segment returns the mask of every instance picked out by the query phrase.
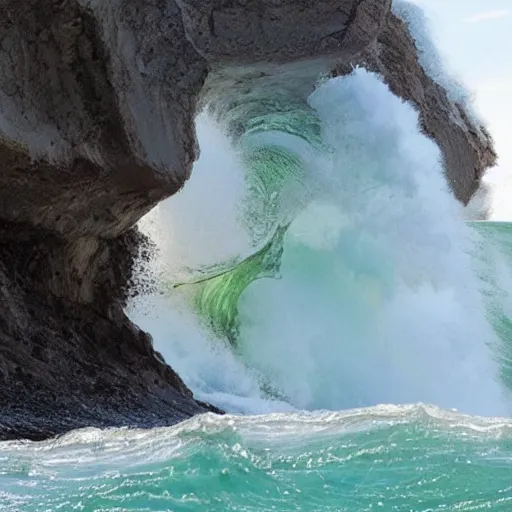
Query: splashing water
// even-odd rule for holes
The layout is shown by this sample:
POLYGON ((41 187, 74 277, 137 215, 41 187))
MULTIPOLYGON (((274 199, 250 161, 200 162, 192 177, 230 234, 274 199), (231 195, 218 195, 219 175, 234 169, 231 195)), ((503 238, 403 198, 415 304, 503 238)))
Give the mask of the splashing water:
POLYGON ((451 101, 463 105, 467 113, 471 115, 478 125, 477 115, 474 110, 473 97, 458 79, 446 70, 443 57, 432 39, 430 32, 430 23, 426 14, 420 6, 405 0, 393 0, 392 7, 393 13, 400 18, 407 24, 414 39, 421 65, 427 74, 446 91, 451 101))
POLYGON ((175 334, 177 318, 169 319, 170 303, 162 316, 136 317, 137 321, 153 333, 158 348, 203 399, 222 392, 224 399, 217 403, 232 411, 240 411, 241 396, 246 399, 243 411, 261 412, 262 401, 279 408, 285 403, 300 409, 340 409, 388 403, 430 403, 475 414, 502 415, 509 411, 505 388, 500 381, 500 339, 489 320, 473 255, 477 234, 461 220, 461 209, 446 186, 438 148, 419 131, 416 111, 393 96, 376 75, 358 69, 352 76, 324 81, 310 97, 302 117, 293 108, 286 119, 281 108, 277 122, 272 116, 252 129, 239 139, 231 140, 214 121, 204 116, 198 120, 202 156, 184 192, 158 209, 154 226, 161 240, 160 272, 168 287, 162 301, 180 302, 194 321, 198 346, 191 348, 188 337, 175 334), (211 382, 205 375, 207 353, 216 355, 211 382), (239 387, 227 362, 244 376, 239 387), (233 194, 223 193, 221 204, 211 184, 233 194), (155 325, 163 326, 163 337, 155 332, 155 325), (187 364, 182 365, 181 352, 187 353, 187 364), (208 225, 207 235, 196 227, 208 225), (193 351, 199 351, 200 366, 193 351))

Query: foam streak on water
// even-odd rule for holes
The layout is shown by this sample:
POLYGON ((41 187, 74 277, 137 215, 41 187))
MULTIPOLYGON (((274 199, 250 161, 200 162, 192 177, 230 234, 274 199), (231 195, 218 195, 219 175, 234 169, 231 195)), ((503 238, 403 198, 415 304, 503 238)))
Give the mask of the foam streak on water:
POLYGON ((319 414, 279 414, 255 417, 200 417, 173 428, 148 431, 78 431, 55 441, 40 443, 5 443, 0 446, 0 508, 7 512, 35 512, 64 510, 109 511, 260 511, 280 510, 325 511, 441 511, 510 510, 512 499, 510 472, 512 468, 512 426, 510 422, 466 417, 432 408, 383 406, 371 409, 319 414))

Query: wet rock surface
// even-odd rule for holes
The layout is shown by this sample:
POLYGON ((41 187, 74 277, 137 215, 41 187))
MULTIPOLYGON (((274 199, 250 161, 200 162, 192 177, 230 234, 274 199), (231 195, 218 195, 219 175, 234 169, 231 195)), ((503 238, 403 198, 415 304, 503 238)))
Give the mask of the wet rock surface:
POLYGON ((225 78, 242 88, 244 81, 279 87, 279 83, 293 84, 289 74, 300 73, 301 85, 291 92, 306 96, 320 71, 350 72, 352 65, 363 65, 381 74, 394 92, 417 105, 426 133, 435 139, 443 150, 448 178, 457 197, 466 203, 477 188, 482 173, 496 158, 486 131, 473 125, 462 106, 456 106, 458 123, 453 121, 454 106, 440 87, 427 77, 418 61, 416 49, 405 25, 391 14, 389 0, 72 0, 4 0, 0 7, 0 439, 26 438, 41 439, 84 426, 154 426, 171 424, 210 408, 195 399, 176 373, 155 356, 150 337, 132 324, 122 312, 141 238, 131 227, 154 206, 180 189, 189 175, 198 151, 193 122, 207 76, 225 78))

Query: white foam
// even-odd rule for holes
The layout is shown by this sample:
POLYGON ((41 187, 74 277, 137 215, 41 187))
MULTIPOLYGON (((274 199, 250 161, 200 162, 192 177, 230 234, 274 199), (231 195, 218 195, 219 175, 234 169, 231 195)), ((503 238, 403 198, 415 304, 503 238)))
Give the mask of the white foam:
MULTIPOLYGON (((307 176, 304 185, 315 191, 315 199, 294 222, 286 238, 280 280, 258 280, 243 293, 240 305, 241 333, 239 350, 236 354, 222 341, 214 338, 201 328, 185 301, 165 304, 161 311, 135 320, 154 335, 156 347, 200 396, 239 412, 261 412, 267 407, 279 410, 284 404, 264 402, 257 388, 260 374, 288 397, 292 406, 308 409, 338 409, 385 403, 425 402, 478 414, 500 415, 508 412, 498 379, 499 371, 491 350, 497 339, 486 317, 469 253, 473 246, 458 203, 452 196, 445 181, 438 148, 418 130, 418 117, 412 107, 398 100, 376 76, 359 69, 351 76, 327 81, 309 99, 321 119, 324 142, 330 149, 307 176)), ((203 155, 184 191, 164 205, 158 213, 157 232, 169 279, 186 271, 185 266, 214 263, 245 252, 248 238, 236 220, 239 202, 244 198, 244 167, 217 127, 201 118, 199 136, 203 155)), ((294 150, 289 137, 285 147, 294 150)))
POLYGON ((393 13, 404 21, 408 26, 415 41, 420 62, 424 70, 430 77, 433 80, 446 90, 450 99, 454 102, 459 103, 472 111, 472 96, 456 77, 446 69, 446 60, 441 54, 432 39, 429 20, 427 16, 421 7, 407 0, 393 0, 392 7, 393 13))
POLYGON ((475 413, 490 414, 506 412, 497 378, 498 372, 488 345, 496 343, 495 335, 486 318, 476 278, 471 267, 469 231, 461 219, 460 208, 446 186, 437 146, 419 132, 416 111, 395 97, 375 76, 359 69, 354 76, 330 80, 309 99, 322 120, 325 141, 332 146, 331 166, 315 179, 325 186, 318 204, 303 213, 299 229, 293 226, 286 241, 280 281, 258 281, 247 290, 241 301, 242 339, 246 361, 271 377, 297 407, 334 409, 383 403, 407 403, 421 401, 475 413), (320 235, 326 232, 327 244, 322 255, 318 253, 320 235), (310 234, 305 229, 308 214, 310 234), (328 208, 338 208, 334 216, 328 208))

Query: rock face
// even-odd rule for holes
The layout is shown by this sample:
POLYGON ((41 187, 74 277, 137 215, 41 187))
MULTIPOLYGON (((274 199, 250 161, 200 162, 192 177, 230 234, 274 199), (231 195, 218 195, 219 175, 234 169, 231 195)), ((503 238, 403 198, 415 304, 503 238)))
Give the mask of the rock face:
POLYGON ((2 386, 0 397, 0 439, 20 438, 41 439, 83 426, 135 425, 149 427, 173 423, 214 408, 193 400, 192 394, 173 370, 159 361, 155 355, 150 337, 132 324, 122 311, 135 250, 141 244, 141 236, 132 230, 106 243, 103 252, 104 261, 98 264, 97 287, 94 304, 82 304, 50 292, 50 280, 66 263, 59 261, 66 241, 47 231, 0 223, 0 379, 2 386))
POLYGON ((178 191, 188 177, 198 152, 193 121, 207 77, 274 88, 293 83, 301 84, 293 94, 308 94, 319 71, 348 72, 356 63, 380 72, 395 93, 417 104, 425 130, 443 149, 448 177, 459 200, 468 202, 485 168, 494 163, 493 147, 485 131, 472 125, 462 107, 452 104, 443 89, 428 78, 418 61, 414 44, 404 24, 390 13, 392 0, 55 0, 2 0, 0 8, 0 439, 24 437, 39 439, 82 426, 132 425, 149 426, 170 424, 208 408, 194 399, 179 377, 155 355, 149 337, 134 326, 123 313, 133 262, 142 238, 130 228, 158 202, 178 191))

